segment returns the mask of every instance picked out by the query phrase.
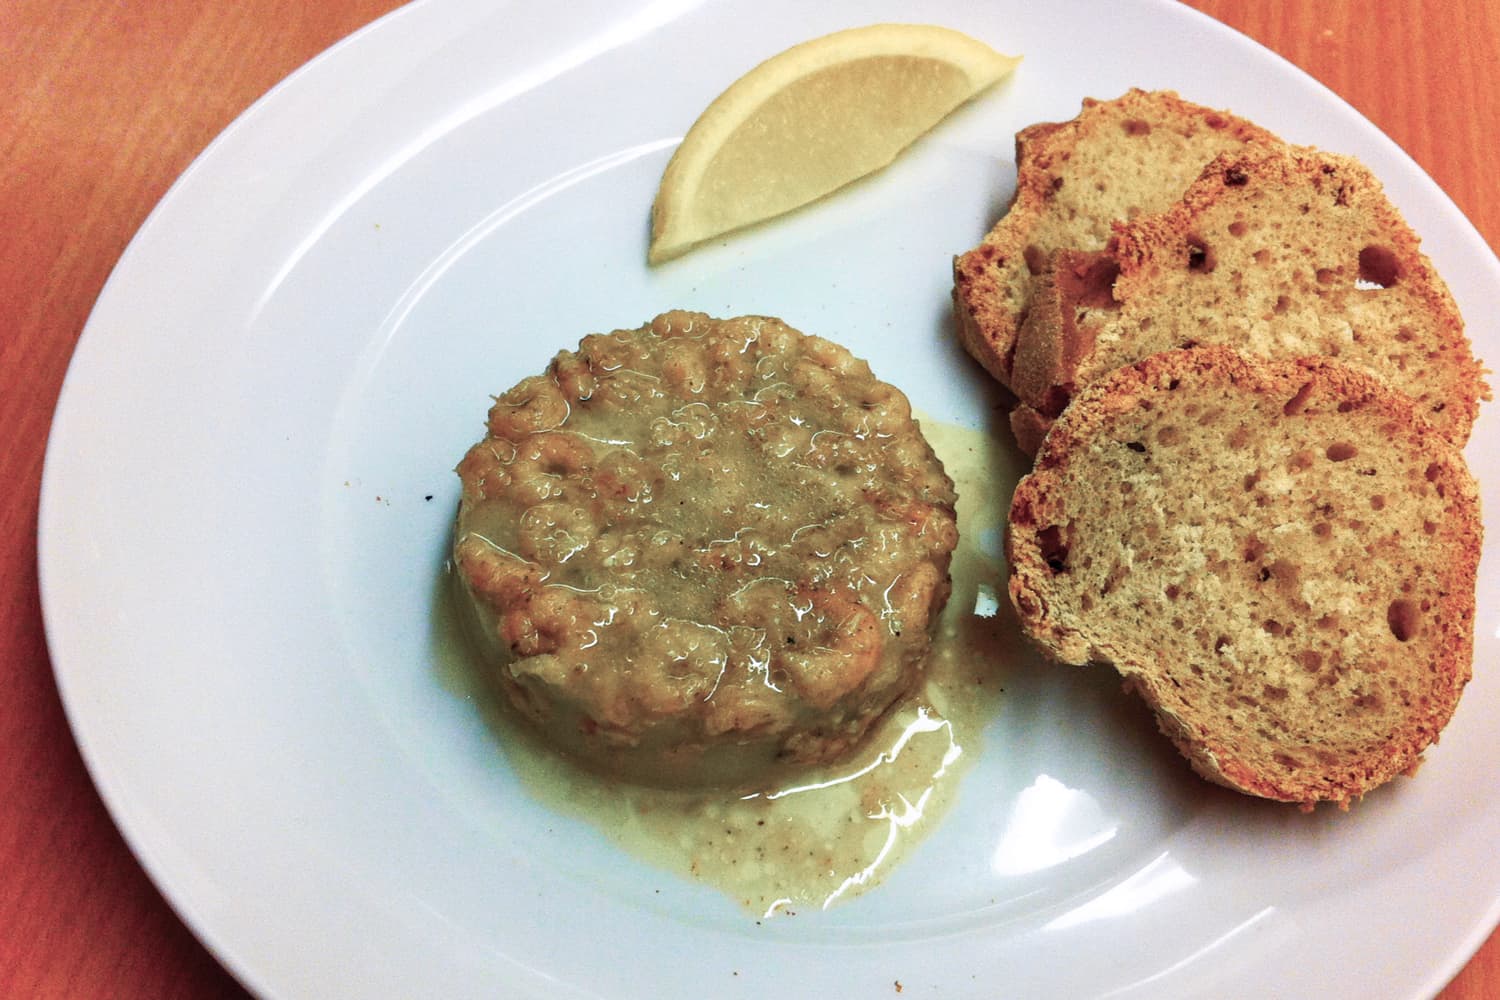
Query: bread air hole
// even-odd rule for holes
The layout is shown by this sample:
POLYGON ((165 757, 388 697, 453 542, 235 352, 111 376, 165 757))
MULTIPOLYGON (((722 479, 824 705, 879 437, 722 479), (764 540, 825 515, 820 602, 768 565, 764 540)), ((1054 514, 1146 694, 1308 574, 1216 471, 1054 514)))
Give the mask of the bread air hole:
POLYGON ((1347 442, 1336 442, 1329 446, 1326 452, 1327 458, 1334 462, 1342 462, 1355 457, 1358 453, 1358 449, 1354 444, 1347 442))
POLYGON ((1117 561, 1111 569, 1100 588, 1100 596, 1105 597, 1114 592, 1129 575, 1129 570, 1117 561))
POLYGON ((1060 527, 1053 525, 1039 531, 1037 535, 1038 548, 1044 562, 1055 573, 1067 573, 1068 546, 1063 539, 1060 527))
POLYGON ((1393 636, 1400 642, 1408 642, 1416 633, 1418 628, 1420 612, 1416 602, 1403 598, 1391 602, 1387 610, 1387 622, 1393 636))
POLYGON ((1427 482, 1432 484, 1436 495, 1440 498, 1445 498, 1446 494, 1445 486, 1441 479, 1443 468, 1440 463, 1430 463, 1424 471, 1424 477, 1427 482))
POLYGON ((1285 416, 1294 416, 1300 414, 1306 409, 1313 392, 1313 383, 1309 381, 1301 386, 1298 390, 1282 407, 1285 416))
POLYGON ((1080 259, 1057 268, 1054 279, 1061 295, 1066 299, 1075 302, 1079 308, 1118 308, 1113 293, 1114 284, 1119 275, 1119 265, 1112 257, 1102 253, 1080 255, 1080 259))
POLYGON ((1216 267, 1216 256, 1210 246, 1201 236, 1192 235, 1187 238, 1187 265, 1189 270, 1199 273, 1211 273, 1216 267))
POLYGON ((1358 258, 1358 287, 1370 289, 1379 288, 1389 288, 1395 286, 1401 278, 1401 267, 1399 259, 1391 250, 1383 246, 1372 244, 1364 247, 1360 252, 1358 258))

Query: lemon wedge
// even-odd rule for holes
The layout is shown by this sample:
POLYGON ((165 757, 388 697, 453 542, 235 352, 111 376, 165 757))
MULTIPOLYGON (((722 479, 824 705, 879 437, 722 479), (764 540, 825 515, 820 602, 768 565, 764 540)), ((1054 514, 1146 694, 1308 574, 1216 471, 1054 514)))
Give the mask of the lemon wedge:
POLYGON ((1010 73, 1020 61, 956 30, 931 25, 879 24, 836 32, 796 45, 756 66, 716 98, 690 128, 665 170, 654 203, 648 261, 653 264, 673 258, 705 240, 777 216, 815 200, 886 165, 952 111, 1010 73))

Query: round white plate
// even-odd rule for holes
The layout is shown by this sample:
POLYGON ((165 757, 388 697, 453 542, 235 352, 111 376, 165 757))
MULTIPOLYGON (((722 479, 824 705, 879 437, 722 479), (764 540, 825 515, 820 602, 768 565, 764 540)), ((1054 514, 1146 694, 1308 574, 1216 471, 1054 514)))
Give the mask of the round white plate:
MULTIPOLYGON (((1495 552, 1485 547, 1475 681, 1419 778, 1382 789, 1346 815, 1325 808, 1312 815, 1223 793, 1194 778, 1106 671, 1047 669, 1022 656, 1000 668, 1008 696, 949 818, 882 887, 831 911, 757 923, 723 895, 625 857, 591 826, 550 812, 524 793, 476 705, 451 683, 436 587, 458 483, 450 468, 481 430, 488 399, 588 332, 636 325, 667 307, 772 314, 848 345, 937 419, 998 428, 994 395, 949 335, 949 262, 997 218, 1013 187, 1012 133, 1032 120, 1071 118, 1084 96, 1163 86, 1371 164, 1419 232, 1468 317, 1480 354, 1499 359, 1500 265, 1452 204, 1391 142, 1315 82, 1238 35, 1175 4, 743 1, 495 5, 482 0, 428 0, 393 14, 317 59, 249 110, 183 176, 131 244, 98 302, 65 383, 48 452, 40 527, 40 566, 52 659, 80 747, 116 821, 163 892, 222 960, 251 987, 273 997, 892 996, 1109 996, 1420 995, 1437 990, 1497 919, 1500 729, 1495 552), (745 68, 803 38, 885 19, 947 23, 1026 58, 1014 78, 943 125, 889 171, 819 206, 652 271, 643 266, 649 202, 674 143, 703 106, 745 68)), ((1496 409, 1486 407, 1470 450, 1489 510, 1500 509, 1496 409)))

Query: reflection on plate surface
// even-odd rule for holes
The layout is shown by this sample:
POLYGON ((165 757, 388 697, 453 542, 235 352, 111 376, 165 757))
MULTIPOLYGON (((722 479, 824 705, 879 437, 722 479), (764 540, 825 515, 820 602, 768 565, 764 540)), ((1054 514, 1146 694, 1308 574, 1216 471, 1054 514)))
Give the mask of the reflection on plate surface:
POLYGON ((1085 791, 1068 787, 1049 775, 1041 774, 1017 796, 991 860, 991 870, 1002 876, 1026 875, 1058 865, 1106 843, 1118 833, 1119 823, 1103 813, 1097 801, 1085 791))

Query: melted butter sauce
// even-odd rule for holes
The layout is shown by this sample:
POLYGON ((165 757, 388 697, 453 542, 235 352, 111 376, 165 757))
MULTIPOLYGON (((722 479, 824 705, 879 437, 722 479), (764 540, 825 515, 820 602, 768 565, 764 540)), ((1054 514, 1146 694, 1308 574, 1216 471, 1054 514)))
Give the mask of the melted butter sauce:
MULTIPOLYGON (((806 770, 763 791, 673 790, 642 787, 601 778, 567 761, 497 704, 490 716, 510 762, 531 793, 547 807, 582 818, 609 835, 623 851, 656 866, 716 887, 760 917, 826 908, 872 887, 937 823, 952 802, 962 774, 977 755, 982 731, 998 706, 1004 666, 1015 656, 1015 631, 1008 625, 1000 547, 1006 508, 1018 470, 1014 449, 987 433, 922 418, 922 430, 957 487, 960 542, 952 561, 953 594, 938 624, 923 687, 892 711, 855 755, 839 764, 806 770)), ((475 678, 453 679, 472 691, 482 686, 475 678)))

